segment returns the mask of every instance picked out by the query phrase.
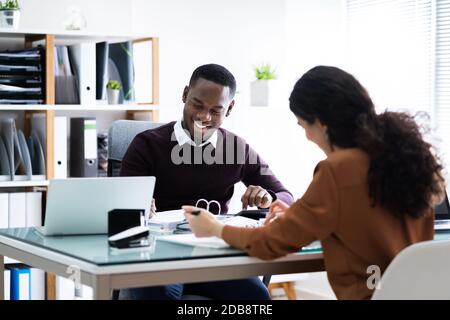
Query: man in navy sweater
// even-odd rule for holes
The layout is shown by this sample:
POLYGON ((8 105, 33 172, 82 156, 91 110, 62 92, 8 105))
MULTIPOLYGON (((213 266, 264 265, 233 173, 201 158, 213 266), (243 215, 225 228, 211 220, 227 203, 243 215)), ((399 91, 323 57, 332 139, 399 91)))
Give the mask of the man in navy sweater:
MULTIPOLYGON (((254 206, 267 209, 274 200, 281 200, 290 205, 293 201, 292 196, 270 170, 267 165, 259 156, 243 139, 220 127, 225 119, 229 116, 234 106, 234 96, 236 89, 235 77, 225 68, 214 63, 198 67, 193 73, 188 86, 184 88, 182 99, 184 104, 183 119, 138 134, 130 145, 122 161, 121 176, 156 176, 154 196, 156 205, 159 211, 178 209, 183 205, 195 205, 198 199, 215 200, 220 204, 221 213, 227 213, 229 202, 233 194, 235 183, 242 182, 248 187, 241 199, 243 208, 254 206)), ((177 284, 166 286, 121 290, 121 298, 138 299, 179 299, 184 294, 195 294, 217 299, 236 298, 239 292, 242 299, 269 299, 269 294, 259 278, 256 278, 193 284, 177 284)))

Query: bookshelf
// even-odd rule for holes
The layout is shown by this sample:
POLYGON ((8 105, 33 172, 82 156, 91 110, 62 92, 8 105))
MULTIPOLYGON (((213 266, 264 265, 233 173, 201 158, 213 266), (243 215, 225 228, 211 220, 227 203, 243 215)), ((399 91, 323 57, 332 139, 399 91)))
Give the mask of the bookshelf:
MULTIPOLYGON (((19 113, 23 119, 23 130, 26 136, 29 136, 31 129, 31 118, 34 113, 45 114, 45 180, 11 181, 0 181, 0 192, 11 190, 20 190, 31 191, 35 190, 44 191, 43 201, 45 205, 45 192, 49 182, 55 175, 54 161, 55 153, 54 139, 55 135, 55 117, 59 114, 71 114, 71 112, 88 115, 93 112, 97 114, 115 113, 120 114, 119 118, 126 119, 145 119, 159 122, 159 38, 141 34, 118 34, 98 33, 82 31, 62 31, 54 32, 50 30, 22 29, 16 30, 0 28, 0 41, 2 50, 8 49, 8 44, 15 44, 13 49, 30 48, 40 45, 44 48, 44 77, 45 89, 44 104, 25 104, 21 105, 15 104, 0 104, 0 118, 6 114, 19 113), (126 103, 118 105, 109 105, 104 103, 86 104, 55 104, 55 72, 54 68, 55 60, 54 46, 79 44, 85 42, 96 43, 105 41, 112 43, 130 41, 134 43, 151 42, 151 86, 152 100, 147 103, 126 103), (19 48, 16 47, 19 42, 19 48)), ((56 279, 54 275, 47 273, 47 288, 46 292, 47 298, 51 300, 56 298, 56 279)))

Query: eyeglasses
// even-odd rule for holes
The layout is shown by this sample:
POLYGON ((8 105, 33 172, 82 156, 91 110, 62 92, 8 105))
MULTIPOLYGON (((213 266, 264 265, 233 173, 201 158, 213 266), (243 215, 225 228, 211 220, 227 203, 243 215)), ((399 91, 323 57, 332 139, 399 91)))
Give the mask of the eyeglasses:
POLYGON ((206 205, 206 207, 205 208, 201 207, 202 208, 213 213, 214 214, 211 210, 210 207, 211 204, 216 204, 218 208, 218 212, 215 214, 220 215, 221 215, 221 206, 219 202, 215 200, 207 201, 209 200, 203 199, 198 199, 195 206, 199 208, 201 203, 205 203, 206 205))

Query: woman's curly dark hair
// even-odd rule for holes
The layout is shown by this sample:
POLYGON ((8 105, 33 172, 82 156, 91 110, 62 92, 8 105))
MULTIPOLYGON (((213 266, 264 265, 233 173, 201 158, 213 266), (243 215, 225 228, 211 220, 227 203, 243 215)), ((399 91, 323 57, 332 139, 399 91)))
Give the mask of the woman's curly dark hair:
POLYGON ((370 164, 368 174, 368 185, 369 195, 374 205, 379 204, 394 215, 400 217, 406 214, 413 217, 421 217, 436 205, 436 201, 442 198, 444 191, 444 179, 442 175, 442 166, 439 160, 432 152, 432 146, 423 139, 420 128, 413 117, 406 113, 398 112, 387 112, 377 115, 372 100, 362 85, 350 74, 338 68, 323 66, 318 66, 308 71, 295 85, 290 97, 290 109, 297 116, 312 124, 317 119, 326 126, 330 145, 342 148, 359 148, 365 151, 370 157, 370 164))

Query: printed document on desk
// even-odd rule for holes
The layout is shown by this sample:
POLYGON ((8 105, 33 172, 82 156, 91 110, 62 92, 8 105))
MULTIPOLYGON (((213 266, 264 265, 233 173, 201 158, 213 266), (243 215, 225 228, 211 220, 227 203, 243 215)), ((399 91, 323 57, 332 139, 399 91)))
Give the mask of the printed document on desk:
POLYGON ((184 210, 180 209, 179 210, 175 210, 156 212, 156 215, 151 218, 152 219, 147 220, 147 226, 154 227, 162 229, 175 229, 178 224, 185 222, 184 210))
MULTIPOLYGON (((161 236, 157 238, 158 240, 176 243, 184 245, 204 247, 213 248, 225 248, 230 247, 225 241, 219 238, 213 237, 205 237, 197 238, 194 234, 191 233, 187 234, 181 234, 167 235, 161 236)), ((217 218, 225 224, 237 227, 254 228, 261 226, 262 224, 261 222, 249 218, 238 216, 220 216, 217 218)))
POLYGON ((219 238, 215 237, 207 237, 197 238, 194 234, 191 233, 187 234, 180 234, 168 235, 160 236, 156 238, 157 240, 164 241, 190 246, 195 246, 213 248, 225 248, 230 247, 225 241, 219 238))

